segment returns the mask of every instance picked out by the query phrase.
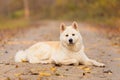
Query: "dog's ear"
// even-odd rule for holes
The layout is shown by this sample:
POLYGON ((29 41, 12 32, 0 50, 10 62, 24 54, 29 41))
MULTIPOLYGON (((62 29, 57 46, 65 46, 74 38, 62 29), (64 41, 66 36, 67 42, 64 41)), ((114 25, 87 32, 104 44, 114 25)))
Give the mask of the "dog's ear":
POLYGON ((66 28, 66 27, 64 23, 61 23, 60 26, 60 32, 63 32, 66 28))
POLYGON ((72 27, 76 30, 78 30, 78 25, 76 21, 75 20, 72 24, 72 27))

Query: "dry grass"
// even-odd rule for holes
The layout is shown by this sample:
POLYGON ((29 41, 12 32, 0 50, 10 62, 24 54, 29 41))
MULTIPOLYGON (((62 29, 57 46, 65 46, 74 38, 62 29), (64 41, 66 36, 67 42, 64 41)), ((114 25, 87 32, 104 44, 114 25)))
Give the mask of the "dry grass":
POLYGON ((24 19, 16 19, 12 20, 4 20, 0 21, 0 30, 11 29, 21 28, 27 26, 28 25, 28 21, 24 19))

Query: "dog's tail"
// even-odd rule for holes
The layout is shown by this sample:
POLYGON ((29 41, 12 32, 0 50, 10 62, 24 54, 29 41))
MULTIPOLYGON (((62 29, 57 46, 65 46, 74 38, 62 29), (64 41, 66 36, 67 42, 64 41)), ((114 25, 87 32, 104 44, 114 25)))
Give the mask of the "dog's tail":
POLYGON ((27 57, 25 51, 21 50, 17 52, 15 56, 15 62, 23 62, 27 61, 27 57))

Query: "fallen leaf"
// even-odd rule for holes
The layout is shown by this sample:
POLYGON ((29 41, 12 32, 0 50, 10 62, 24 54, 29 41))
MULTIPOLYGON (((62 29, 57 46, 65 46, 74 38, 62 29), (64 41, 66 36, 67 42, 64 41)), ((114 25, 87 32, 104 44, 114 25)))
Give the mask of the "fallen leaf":
POLYGON ((41 77, 46 76, 51 76, 51 74, 46 72, 40 72, 39 74, 41 77))
POLYGON ((80 66, 79 68, 85 71, 86 72, 91 72, 91 68, 90 68, 86 66, 80 66))
POLYGON ((57 68, 53 67, 49 69, 54 72, 57 70, 55 69, 57 68))
POLYGON ((6 79, 7 80, 11 80, 8 76, 6 79))
POLYGON ((116 47, 120 45, 116 42, 115 42, 111 44, 113 45, 111 46, 116 46, 116 47))
POLYGON ((19 77, 18 80, 23 80, 23 79, 19 77))
POLYGON ((17 76, 15 77, 18 77, 23 74, 21 73, 17 73, 13 75, 17 76))
POLYGON ((15 68, 18 68, 18 65, 15 65, 15 68))
POLYGON ((64 69, 67 71, 69 71, 69 69, 64 69))
POLYGON ((83 69, 86 71, 90 71, 90 68, 86 67, 83 69))
POLYGON ((56 76, 62 76, 58 73, 55 73, 56 76))

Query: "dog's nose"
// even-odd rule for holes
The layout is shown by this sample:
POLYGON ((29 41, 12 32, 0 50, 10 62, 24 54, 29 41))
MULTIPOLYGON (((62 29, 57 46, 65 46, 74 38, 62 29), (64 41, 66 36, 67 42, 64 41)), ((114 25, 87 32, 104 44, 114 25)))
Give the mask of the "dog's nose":
POLYGON ((73 43, 73 39, 69 39, 69 43, 73 43))

